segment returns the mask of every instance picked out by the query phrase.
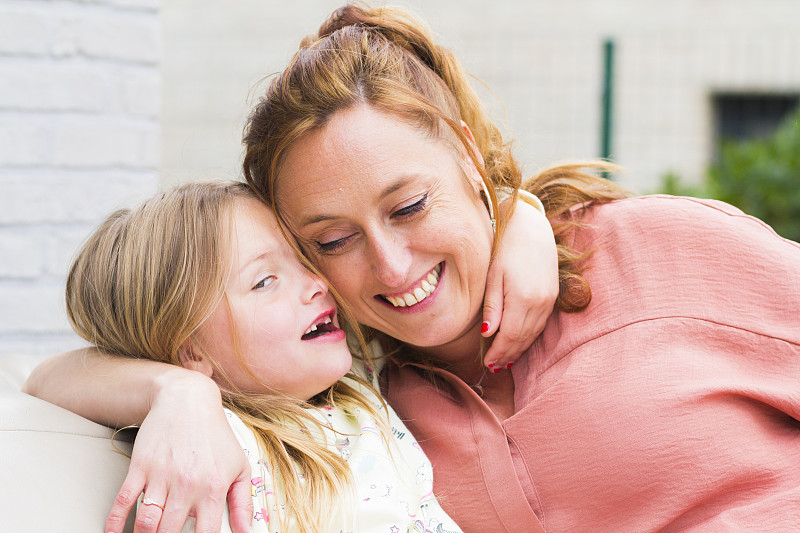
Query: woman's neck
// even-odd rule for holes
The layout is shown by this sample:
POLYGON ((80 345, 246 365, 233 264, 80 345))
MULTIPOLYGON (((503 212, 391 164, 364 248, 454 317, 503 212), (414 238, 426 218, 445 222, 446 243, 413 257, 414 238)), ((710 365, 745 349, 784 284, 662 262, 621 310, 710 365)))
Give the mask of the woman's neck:
POLYGON ((496 373, 484 366, 482 359, 485 350, 481 350, 481 345, 485 342, 480 333, 479 324, 454 341, 445 345, 429 348, 417 348, 424 356, 435 361, 436 365, 456 375, 469 386, 478 393, 499 419, 502 421, 514 414, 514 382, 511 372, 507 370, 496 373))
POLYGON ((456 339, 446 344, 430 347, 415 347, 424 357, 434 361, 436 365, 453 373, 467 383, 476 383, 484 374, 484 367, 481 359, 485 350, 481 349, 484 341, 480 333, 480 323, 476 323, 456 339))

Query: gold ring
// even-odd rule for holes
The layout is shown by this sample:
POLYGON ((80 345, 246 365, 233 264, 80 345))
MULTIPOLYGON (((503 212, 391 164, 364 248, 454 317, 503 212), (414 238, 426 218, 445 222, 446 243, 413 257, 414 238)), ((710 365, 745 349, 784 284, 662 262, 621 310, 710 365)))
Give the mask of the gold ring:
POLYGON ((144 505, 153 505, 159 507, 163 512, 164 510, 164 506, 160 504, 148 497, 144 497, 142 501, 143 506, 144 505))

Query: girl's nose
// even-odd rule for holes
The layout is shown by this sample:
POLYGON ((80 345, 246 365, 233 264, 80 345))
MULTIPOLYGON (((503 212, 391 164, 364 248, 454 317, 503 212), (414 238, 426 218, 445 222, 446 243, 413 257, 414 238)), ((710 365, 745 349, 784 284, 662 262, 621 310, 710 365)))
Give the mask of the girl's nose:
POLYGON ((324 297, 328 292, 328 286, 320 277, 303 267, 301 267, 302 271, 302 282, 303 286, 302 291, 302 299, 304 303, 310 302, 320 297, 324 297))

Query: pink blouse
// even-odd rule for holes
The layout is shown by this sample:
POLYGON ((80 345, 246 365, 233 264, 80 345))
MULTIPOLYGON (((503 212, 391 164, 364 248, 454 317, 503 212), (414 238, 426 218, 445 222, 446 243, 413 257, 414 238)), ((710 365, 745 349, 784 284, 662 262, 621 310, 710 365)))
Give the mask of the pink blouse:
POLYGON ((542 334, 511 370, 515 381, 515 414, 502 423, 471 389, 450 373, 438 371, 443 381, 434 387, 413 364, 389 364, 381 378, 387 398, 418 439, 434 465, 435 491, 444 509, 468 532, 576 532, 721 531, 800 531, 800 245, 777 236, 768 226, 728 205, 714 201, 656 196, 621 200, 589 210, 575 239, 578 249, 594 250, 585 273, 594 294, 589 308, 576 314, 554 312, 542 334))

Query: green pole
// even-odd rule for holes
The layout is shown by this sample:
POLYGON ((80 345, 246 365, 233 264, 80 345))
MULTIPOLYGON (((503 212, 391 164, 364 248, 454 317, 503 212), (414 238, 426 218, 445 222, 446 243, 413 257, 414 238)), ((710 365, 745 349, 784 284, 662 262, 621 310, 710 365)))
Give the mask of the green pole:
POLYGON ((603 42, 603 83, 601 109, 601 157, 604 159, 610 159, 612 155, 612 148, 613 126, 612 122, 614 82, 614 72, 615 44, 613 39, 609 38, 603 42))

